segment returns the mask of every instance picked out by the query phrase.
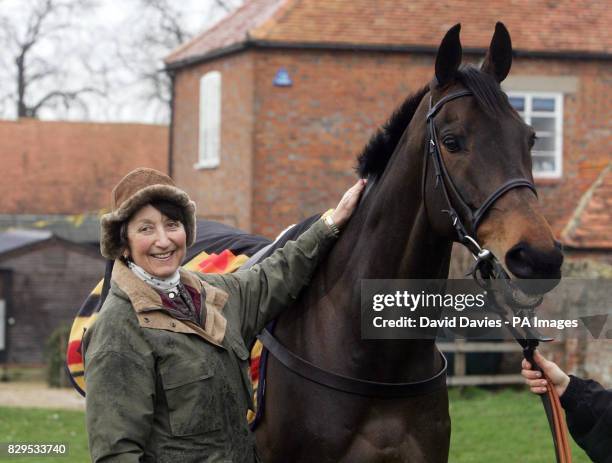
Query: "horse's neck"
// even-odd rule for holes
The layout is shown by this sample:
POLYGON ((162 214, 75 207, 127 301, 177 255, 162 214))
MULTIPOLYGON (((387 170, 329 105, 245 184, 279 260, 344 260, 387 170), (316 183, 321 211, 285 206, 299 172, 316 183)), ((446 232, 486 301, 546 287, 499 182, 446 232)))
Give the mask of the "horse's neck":
POLYGON ((382 177, 373 188, 372 194, 366 197, 347 227, 326 264, 328 273, 336 274, 341 270, 343 279, 351 281, 358 285, 361 279, 389 278, 447 278, 451 244, 448 239, 438 237, 431 228, 422 196, 425 131, 424 124, 414 121, 402 138, 382 177))
POLYGON ((278 334, 281 340, 313 362, 327 368, 347 374, 385 381, 407 380, 431 375, 438 366, 433 343, 424 341, 377 340, 364 342, 361 338, 360 297, 360 285, 362 279, 425 278, 447 278, 451 243, 435 236, 430 227, 421 198, 421 186, 423 143, 412 140, 413 152, 404 153, 408 160, 394 157, 384 174, 361 204, 328 257, 316 274, 311 285, 306 289, 297 305, 280 319, 278 334), (406 365, 410 365, 410 378, 406 376, 406 365))

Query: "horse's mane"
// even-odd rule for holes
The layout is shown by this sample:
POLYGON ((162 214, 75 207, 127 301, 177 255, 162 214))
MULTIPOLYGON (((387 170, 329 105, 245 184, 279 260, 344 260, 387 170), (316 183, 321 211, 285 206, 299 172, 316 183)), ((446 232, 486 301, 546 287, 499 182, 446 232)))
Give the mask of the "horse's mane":
MULTIPOLYGON (((396 147, 406 128, 412 119, 422 99, 429 90, 429 86, 427 85, 409 96, 393 114, 385 124, 376 131, 358 157, 356 170, 360 178, 377 177, 384 171, 396 147)), ((456 80, 473 93, 478 105, 487 115, 494 117, 504 114, 516 114, 512 109, 505 94, 501 89, 497 81, 491 76, 470 65, 461 67, 457 72, 456 80)))

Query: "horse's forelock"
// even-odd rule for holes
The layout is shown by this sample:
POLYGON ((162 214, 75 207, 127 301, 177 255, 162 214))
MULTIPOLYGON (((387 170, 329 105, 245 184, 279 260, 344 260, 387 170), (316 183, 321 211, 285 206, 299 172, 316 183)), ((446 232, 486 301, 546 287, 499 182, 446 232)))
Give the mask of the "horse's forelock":
POLYGON ((472 92, 481 110, 491 117, 508 116, 514 114, 508 101, 507 97, 494 77, 470 65, 466 65, 461 67, 457 73, 456 78, 462 85, 472 92))

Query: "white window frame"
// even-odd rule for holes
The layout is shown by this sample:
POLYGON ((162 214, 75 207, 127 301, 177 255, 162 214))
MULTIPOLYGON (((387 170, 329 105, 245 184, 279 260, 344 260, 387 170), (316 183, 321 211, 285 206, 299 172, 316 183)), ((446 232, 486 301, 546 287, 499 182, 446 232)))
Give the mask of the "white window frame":
POLYGON ((206 73, 200 78, 199 93, 199 127, 198 150, 198 161, 193 167, 197 169, 208 169, 218 167, 220 163, 221 139, 221 113, 222 91, 222 80, 220 71, 213 70, 206 73))
MULTIPOLYGON (((557 179, 562 177, 563 167, 563 94, 558 92, 517 91, 507 91, 508 98, 519 97, 524 99, 525 105, 524 110, 519 112, 526 123, 531 125, 532 117, 554 117, 555 123, 555 134, 554 138, 555 144, 555 150, 542 152, 548 155, 554 154, 555 170, 544 172, 533 172, 534 178, 545 179, 557 179), (555 108, 554 112, 532 111, 532 102, 534 98, 551 98, 555 100, 555 108)), ((537 157, 538 152, 532 150, 532 156, 537 157)))

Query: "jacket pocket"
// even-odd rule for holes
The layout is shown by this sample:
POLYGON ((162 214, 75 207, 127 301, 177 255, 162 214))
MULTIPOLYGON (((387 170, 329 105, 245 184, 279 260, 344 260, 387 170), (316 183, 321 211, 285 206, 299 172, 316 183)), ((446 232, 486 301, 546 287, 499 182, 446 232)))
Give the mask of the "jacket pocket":
POLYGON ((170 426, 173 436, 184 436, 195 435, 213 431, 221 428, 221 418, 217 401, 214 372, 214 367, 211 362, 200 360, 180 362, 160 368, 160 374, 168 408, 170 426))

